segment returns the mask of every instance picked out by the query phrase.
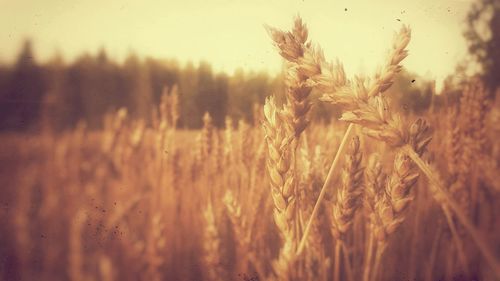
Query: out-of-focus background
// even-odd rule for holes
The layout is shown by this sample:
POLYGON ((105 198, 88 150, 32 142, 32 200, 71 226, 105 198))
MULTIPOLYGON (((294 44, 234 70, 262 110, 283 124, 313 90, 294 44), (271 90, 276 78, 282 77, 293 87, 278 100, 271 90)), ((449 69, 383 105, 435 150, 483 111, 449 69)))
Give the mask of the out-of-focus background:
POLYGON ((79 120, 85 120, 91 129, 102 127, 103 114, 125 106, 133 116, 149 119, 152 106, 158 103, 164 87, 179 86, 181 112, 178 126, 185 128, 200 128, 202 115, 208 110, 218 127, 226 117, 251 119, 251 103, 263 103, 265 96, 280 91, 281 58, 277 56, 264 28, 265 23, 284 29, 293 15, 300 14, 308 24, 313 42, 320 43, 328 58, 341 60, 349 75, 369 75, 382 63, 394 32, 403 24, 411 25, 413 32, 409 56, 405 62, 405 71, 394 88, 397 101, 418 112, 429 107, 434 93, 440 105, 442 90, 453 86, 467 75, 482 71, 493 88, 498 83, 494 74, 498 68, 498 21, 493 2, 476 2, 463 0, 419 1, 385 1, 375 4, 363 1, 202 1, 192 0, 179 2, 171 1, 52 1, 5 1, 2 6, 0 21, 0 82, 1 130, 32 130, 44 119, 58 130, 73 128, 79 120))
POLYGON ((427 280, 498 280, 500 276, 500 188, 498 177, 500 162, 500 0, 332 0, 198 0, 134 1, 0 0, 0 280, 68 280, 83 281, 140 280, 221 281, 294 280, 336 281, 427 280), (271 37, 293 40, 306 28, 294 20, 298 14, 308 28, 308 51, 322 49, 327 61, 341 62, 347 78, 370 77, 366 85, 380 78, 373 74, 394 62, 388 61, 389 50, 396 46, 392 36, 405 25, 412 27, 409 54, 390 88, 381 95, 355 99, 377 116, 365 123, 400 128, 396 135, 418 149, 427 175, 399 149, 373 138, 356 124, 351 136, 342 141, 348 123, 338 119, 346 108, 320 101, 321 89, 302 81, 294 93, 293 75, 298 62, 285 62, 271 37), (263 108, 269 95, 293 114, 310 111, 306 119, 268 117, 275 109, 269 99, 266 119, 263 108), (324 185, 326 192, 307 236, 301 236, 324 185), (300 137, 285 130, 292 123, 306 126, 300 137), (336 153, 340 154, 337 168, 332 170, 331 184, 324 184, 336 153), (304 251, 293 257, 301 237, 306 237, 304 251), (283 218, 285 214, 296 234, 290 235, 283 218), (445 201, 436 188, 436 181, 451 201, 445 201), (280 37, 269 26, 292 33, 280 37), (305 93, 307 100, 291 100, 305 93))

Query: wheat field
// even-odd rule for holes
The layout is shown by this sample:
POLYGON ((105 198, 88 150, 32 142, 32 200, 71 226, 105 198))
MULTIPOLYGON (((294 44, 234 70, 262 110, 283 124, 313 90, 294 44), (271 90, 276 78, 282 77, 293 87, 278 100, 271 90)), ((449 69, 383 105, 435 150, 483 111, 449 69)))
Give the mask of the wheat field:
POLYGON ((165 91, 159 105, 152 111, 150 123, 133 117, 124 109, 108 112, 102 130, 89 129, 84 122, 68 132, 56 133, 44 129, 40 134, 2 134, 0 142, 0 184, 3 188, 0 197, 0 280, 180 280, 253 280, 383 281, 387 280, 500 280, 500 185, 498 181, 500 154, 500 111, 497 102, 486 98, 487 93, 480 79, 472 77, 460 88, 461 96, 457 103, 416 115, 395 107, 386 93, 403 66, 412 32, 405 26, 396 33, 382 67, 370 77, 347 77, 340 62, 329 62, 316 42, 312 44, 305 24, 298 17, 289 31, 266 27, 272 42, 285 61, 285 88, 283 93, 269 93, 264 105, 255 103, 253 121, 235 120, 227 116, 224 128, 217 128, 207 112, 203 118, 203 129, 196 131, 179 129, 176 125, 180 115, 177 91, 165 91), (310 119, 318 104, 334 104, 342 110, 342 118, 326 123, 310 119))

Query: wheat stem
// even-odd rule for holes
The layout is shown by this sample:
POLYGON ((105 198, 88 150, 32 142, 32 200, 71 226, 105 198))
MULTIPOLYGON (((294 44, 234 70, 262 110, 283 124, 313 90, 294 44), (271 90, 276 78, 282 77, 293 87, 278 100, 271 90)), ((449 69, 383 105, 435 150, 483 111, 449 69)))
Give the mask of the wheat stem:
POLYGON ((345 148, 348 139, 352 131, 353 125, 354 124, 350 123, 343 137, 333 161, 319 195, 307 224, 297 249, 296 256, 299 256, 304 249, 307 238, 309 232, 313 221, 317 214, 321 203, 325 195, 326 190, 328 186, 330 186, 333 176, 333 174, 338 164, 340 158, 345 148))
POLYGON ((378 242, 376 246, 376 252, 372 275, 370 279, 368 280, 375 281, 376 281, 378 276, 378 273, 382 256, 384 252, 387 245, 385 242, 378 242))
POLYGON ((349 253, 345 244, 341 241, 338 241, 341 243, 342 247, 342 251, 344 256, 346 272, 348 277, 347 280, 350 281, 354 281, 352 269, 351 263, 349 257, 349 253))
POLYGON ((458 256, 464 270, 467 274, 467 276, 469 276, 468 271, 469 273, 468 267, 467 260, 461 240, 454 223, 449 209, 445 206, 442 206, 442 209, 446 217, 446 219, 450 228, 455 243, 458 250, 458 256))
POLYGON ((340 261, 341 243, 343 243, 339 240, 337 240, 335 244, 334 269, 333 276, 333 280, 336 281, 340 281, 340 261))
POLYGON ((370 232, 369 237, 368 248, 366 258, 364 264, 363 281, 369 281, 369 278, 371 266, 372 262, 371 263, 373 252, 373 245, 374 239, 373 232, 370 232))
POLYGON ((425 281, 432 281, 433 269, 438 251, 439 246, 439 242, 441 238, 442 233, 442 229, 440 226, 432 244, 430 256, 429 260, 427 264, 429 265, 427 270, 426 273, 425 281))
POLYGON ((500 265, 491 251, 489 247, 474 226, 469 220, 456 202, 452 198, 444 188, 441 183, 436 177, 428 164, 424 162, 412 148, 410 145, 403 145, 402 151, 411 158, 427 177, 431 183, 431 186, 439 198, 444 200, 445 202, 451 209, 459 220, 469 233, 474 242, 478 247, 481 253, 493 271, 497 278, 500 278, 500 265))

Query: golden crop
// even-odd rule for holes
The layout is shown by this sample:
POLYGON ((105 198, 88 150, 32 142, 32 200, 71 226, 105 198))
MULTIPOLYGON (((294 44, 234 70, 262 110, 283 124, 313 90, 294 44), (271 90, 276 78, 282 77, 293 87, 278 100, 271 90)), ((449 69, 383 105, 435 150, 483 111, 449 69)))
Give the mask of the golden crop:
POLYGON ((298 18, 290 32, 268 27, 269 34, 286 62, 286 100, 281 104, 270 96, 252 124, 227 118, 225 129, 215 128, 209 114, 204 114, 202 131, 183 131, 175 127, 179 117, 177 91, 165 92, 151 124, 130 118, 124 109, 106 115, 103 131, 88 130, 83 123, 71 132, 61 134, 19 135, 2 135, 0 179, 3 190, 0 200, 0 256, 4 257, 0 267, 0 280, 286 280, 498 280, 500 276, 499 245, 500 241, 498 163, 500 156, 499 130, 495 120, 500 112, 490 104, 480 81, 472 79, 464 89, 458 107, 450 106, 448 111, 429 112, 420 117, 406 115, 391 107, 386 92, 401 69, 411 34, 406 26, 397 33, 385 65, 372 77, 347 78, 340 63, 328 63, 320 48, 309 41, 307 27, 298 18), (342 109, 342 119, 327 125, 313 122, 308 116, 318 102, 334 103, 342 109))

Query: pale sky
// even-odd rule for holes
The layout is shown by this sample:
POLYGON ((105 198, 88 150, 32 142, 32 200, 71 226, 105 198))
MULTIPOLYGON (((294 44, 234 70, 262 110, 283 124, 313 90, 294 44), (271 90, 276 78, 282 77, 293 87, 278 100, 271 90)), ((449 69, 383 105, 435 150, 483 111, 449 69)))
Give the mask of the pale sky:
POLYGON ((96 53, 103 46, 111 57, 121 60, 133 51, 142 56, 151 56, 157 58, 175 58, 181 62, 205 60, 213 64, 215 70, 223 70, 230 73, 239 67, 249 70, 265 70, 275 73, 281 69, 281 60, 262 25, 266 24, 284 29, 291 28, 294 15, 300 14, 309 27, 311 40, 322 46, 328 59, 339 58, 343 63, 349 76, 359 72, 372 73, 384 60, 387 49, 391 46, 393 33, 403 24, 409 24, 412 29, 412 40, 409 46, 410 55, 404 62, 405 67, 422 75, 428 75, 438 79, 453 71, 456 63, 466 55, 466 47, 462 34, 465 16, 471 0, 351 0, 347 1, 335 0, 165 0, 86 0, 82 1, 46 0, 0 0, 0 61, 11 62, 18 52, 23 39, 29 37, 33 39, 36 56, 43 61, 53 56, 56 50, 61 51, 65 59, 71 60, 84 52, 96 53))

